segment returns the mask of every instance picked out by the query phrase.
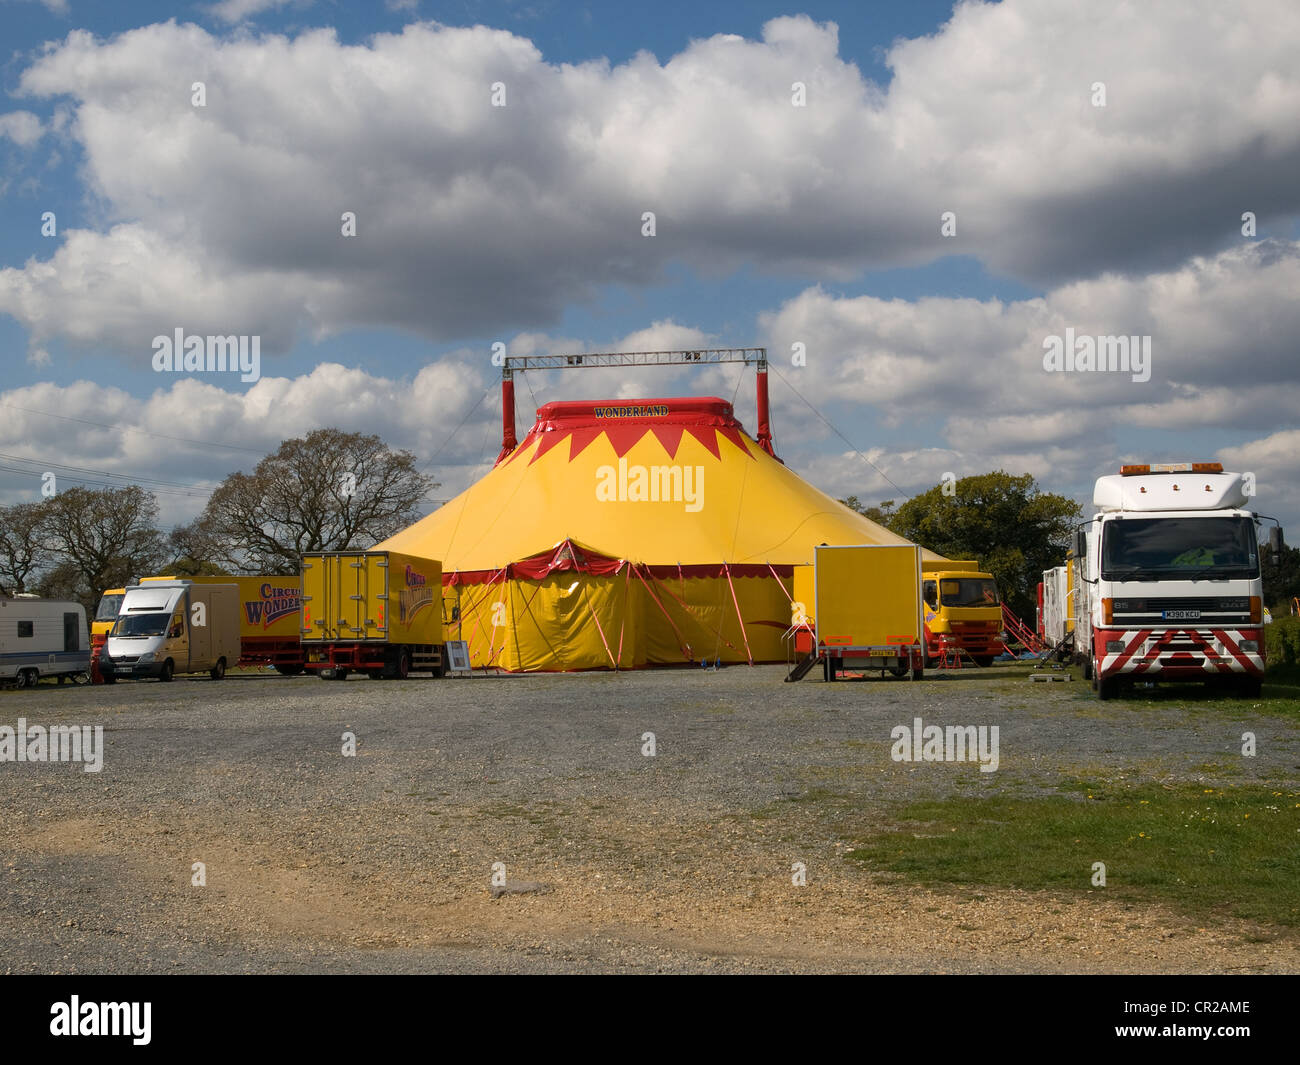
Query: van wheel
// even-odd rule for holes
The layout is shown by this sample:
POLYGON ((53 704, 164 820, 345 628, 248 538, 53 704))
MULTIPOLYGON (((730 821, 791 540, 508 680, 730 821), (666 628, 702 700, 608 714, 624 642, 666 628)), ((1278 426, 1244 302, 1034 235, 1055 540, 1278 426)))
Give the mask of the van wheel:
POLYGON ((159 674, 159 681, 165 683, 172 681, 174 674, 174 664, 172 660, 168 659, 164 664, 159 674))
POLYGON ((226 660, 222 657, 210 671, 211 680, 220 680, 224 678, 226 670, 226 660))

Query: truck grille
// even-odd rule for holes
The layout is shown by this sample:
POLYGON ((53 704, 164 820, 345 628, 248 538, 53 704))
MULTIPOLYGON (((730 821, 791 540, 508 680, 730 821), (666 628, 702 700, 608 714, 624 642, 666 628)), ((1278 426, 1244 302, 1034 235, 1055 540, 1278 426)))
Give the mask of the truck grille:
POLYGON ((1242 596, 1226 597, 1185 597, 1115 598, 1112 603, 1114 622, 1129 625, 1175 625, 1183 623, 1177 620, 1166 621, 1163 615, 1167 611, 1199 611, 1201 617, 1189 620, 1219 624, 1251 624, 1249 598, 1242 596))

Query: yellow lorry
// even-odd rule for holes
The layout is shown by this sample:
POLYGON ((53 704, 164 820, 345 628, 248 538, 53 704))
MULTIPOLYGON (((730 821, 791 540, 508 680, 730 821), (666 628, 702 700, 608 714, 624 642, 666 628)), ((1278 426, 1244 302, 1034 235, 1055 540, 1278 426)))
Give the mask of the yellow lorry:
POLYGON ((925 606, 926 665, 935 666, 950 652, 967 655, 980 666, 989 666, 1002 650, 1003 612, 996 582, 991 574, 981 571, 977 561, 934 560, 922 562, 922 594, 925 606))
POLYGON ((446 652, 442 603, 442 570, 438 561, 394 551, 374 550, 306 554, 301 561, 302 603, 300 632, 306 669, 327 678, 344 679, 352 672, 363 672, 373 679, 406 677, 411 671, 445 675, 446 652))

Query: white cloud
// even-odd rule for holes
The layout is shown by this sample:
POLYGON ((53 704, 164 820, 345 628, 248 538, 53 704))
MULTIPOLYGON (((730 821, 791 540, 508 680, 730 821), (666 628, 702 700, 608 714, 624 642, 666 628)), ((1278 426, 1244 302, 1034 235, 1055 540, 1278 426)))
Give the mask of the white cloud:
POLYGON ((20 92, 72 104, 90 193, 107 207, 106 229, 72 234, 52 259, 0 274, 0 305, 37 335, 96 339, 134 352, 158 322, 220 306, 223 331, 321 335, 355 326, 388 325, 438 339, 548 326, 609 283, 645 286, 676 260, 707 273, 747 264, 835 281, 869 268, 920 263, 960 253, 1035 283, 1167 267, 1235 240, 1242 210, 1256 211, 1263 231, 1300 210, 1300 69, 1293 61, 1300 34, 1300 8, 1286 0, 1222 5, 1213 0, 1137 8, 1121 3, 1041 3, 963 4, 936 34, 892 47, 893 82, 883 91, 838 55, 837 28, 801 16, 771 20, 757 42, 726 34, 695 42, 663 63, 644 53, 622 63, 549 64, 530 41, 502 30, 418 24, 350 46, 325 29, 290 38, 247 31, 221 38, 192 25, 149 25, 104 42, 78 30, 36 60, 21 76, 20 92), (958 237, 940 236, 939 214, 957 212, 958 237), (358 236, 340 237, 341 212, 356 211, 358 236), (207 107, 191 107, 189 84, 206 82, 207 107), (1107 107, 1091 107, 1090 86, 1106 81, 1107 107), (642 212, 656 212, 657 237, 641 237, 642 212), (791 106, 791 84, 807 85, 807 107, 791 106), (506 85, 507 107, 491 107, 491 84, 506 85))
POLYGON ((0 114, 0 137, 6 137, 21 147, 30 146, 40 139, 43 133, 42 125, 39 118, 33 113, 23 110, 0 114))
POLYGON ((256 15, 293 4, 300 7, 310 6, 312 0, 220 0, 222 1, 207 7, 208 12, 221 21, 231 24, 247 21, 256 15))

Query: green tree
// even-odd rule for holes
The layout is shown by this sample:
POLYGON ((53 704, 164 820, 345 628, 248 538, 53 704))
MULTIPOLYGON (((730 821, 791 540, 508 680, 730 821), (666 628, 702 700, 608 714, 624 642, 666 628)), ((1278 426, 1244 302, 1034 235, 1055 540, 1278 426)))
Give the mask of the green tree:
POLYGON ((1269 604, 1275 618, 1289 615, 1293 598, 1300 597, 1300 548, 1284 546, 1280 561, 1274 564, 1270 550, 1266 542, 1260 547, 1262 581, 1265 602, 1269 604))
POLYGON ((888 529, 893 529, 892 523, 895 518, 895 500, 883 500, 879 506, 870 506, 862 503, 856 495, 852 495, 839 501, 844 505, 879 525, 888 529))
POLYGON ((953 495, 945 495, 940 485, 905 502, 897 511, 890 526, 891 530, 930 550, 954 560, 975 559, 995 577, 1004 599, 1016 614, 1032 623, 1036 604, 1036 587, 1043 571, 1063 562, 1073 529, 1082 516, 1080 505, 1066 497, 1041 491, 1030 474, 1016 476, 1000 471, 958 479, 953 495))

